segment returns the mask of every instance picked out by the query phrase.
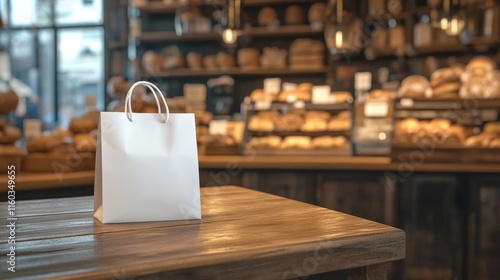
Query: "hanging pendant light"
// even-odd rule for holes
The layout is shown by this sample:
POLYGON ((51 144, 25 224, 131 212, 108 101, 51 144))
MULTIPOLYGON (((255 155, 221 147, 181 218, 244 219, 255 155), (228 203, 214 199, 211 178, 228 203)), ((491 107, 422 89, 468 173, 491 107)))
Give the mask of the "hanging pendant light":
POLYGON ((448 35, 453 36, 459 35, 462 31, 464 29, 466 20, 465 17, 464 12, 461 6, 460 0, 444 0, 443 7, 443 15, 440 21, 440 28, 445 31, 448 35))
POLYGON ((354 15, 356 14, 346 10, 344 6, 344 0, 330 0, 327 11, 327 22, 325 26, 325 40, 329 50, 332 55, 358 52, 360 50, 362 37, 363 24, 361 20, 354 15))
POLYGON ((243 33, 240 29, 240 20, 241 4, 241 0, 230 0, 228 4, 229 4, 228 13, 228 21, 227 25, 223 30, 221 35, 224 43, 228 45, 232 45, 236 44, 238 37, 243 33))

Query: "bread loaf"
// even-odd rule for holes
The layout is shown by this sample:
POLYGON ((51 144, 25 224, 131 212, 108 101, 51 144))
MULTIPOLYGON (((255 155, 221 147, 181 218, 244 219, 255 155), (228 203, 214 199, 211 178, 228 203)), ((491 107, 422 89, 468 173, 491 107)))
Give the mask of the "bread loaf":
POLYGON ((403 98, 421 98, 430 97, 432 94, 432 90, 431 86, 429 82, 425 77, 417 75, 413 75, 408 77, 403 80, 399 89, 399 96, 403 98))
POLYGON ((196 52, 189 52, 186 57, 187 61, 188 67, 193 70, 199 70, 203 68, 203 56, 200 54, 196 52))
POLYGON ((0 92, 0 115, 7 115, 12 111, 16 109, 18 104, 18 97, 17 95, 14 91, 10 90, 6 92, 0 92))
POLYGON ((274 26, 279 25, 278 17, 276 12, 273 8, 269 7, 264 7, 259 11, 258 18, 258 24, 262 26, 274 26))
POLYGON ((259 68, 260 62, 260 54, 258 50, 254 48, 243 48, 238 51, 237 55, 238 65, 243 69, 255 69, 259 68))
POLYGON ((305 22, 305 15, 303 10, 300 6, 296 5, 291 5, 287 7, 285 14, 285 24, 290 25, 297 25, 304 24, 305 22))

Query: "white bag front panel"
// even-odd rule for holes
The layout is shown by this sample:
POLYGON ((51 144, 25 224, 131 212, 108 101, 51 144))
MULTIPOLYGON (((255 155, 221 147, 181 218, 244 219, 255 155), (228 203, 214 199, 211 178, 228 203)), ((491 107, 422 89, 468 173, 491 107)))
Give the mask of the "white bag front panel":
MULTIPOLYGON (((96 217, 104 223, 109 223, 196 219, 201 219, 198 165, 195 122, 193 114, 170 114, 170 119, 167 123, 161 122, 158 114, 133 114, 133 122, 129 121, 124 113, 108 112, 101 113, 99 142, 101 155, 96 155, 102 164, 102 208, 96 207, 96 217)), ((96 163, 96 192, 98 192, 99 177, 96 163)))

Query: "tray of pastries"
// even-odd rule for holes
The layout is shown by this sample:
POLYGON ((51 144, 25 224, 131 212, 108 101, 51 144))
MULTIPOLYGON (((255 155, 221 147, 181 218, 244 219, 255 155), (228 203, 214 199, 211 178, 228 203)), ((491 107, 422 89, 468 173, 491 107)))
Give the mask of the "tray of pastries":
POLYGON ((394 138, 391 155, 393 161, 400 162, 408 162, 411 164, 419 164, 425 162, 446 162, 455 163, 459 162, 492 163, 500 163, 500 122, 491 122, 486 124, 482 132, 478 134, 474 134, 472 129, 464 126, 452 124, 448 119, 435 119, 428 121, 421 121, 412 118, 408 118, 396 123, 395 133, 394 138))

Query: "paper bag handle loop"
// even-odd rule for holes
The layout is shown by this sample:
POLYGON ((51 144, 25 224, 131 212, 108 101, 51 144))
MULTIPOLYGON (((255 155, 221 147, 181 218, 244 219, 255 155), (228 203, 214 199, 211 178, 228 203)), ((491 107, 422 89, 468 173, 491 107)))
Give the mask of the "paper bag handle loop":
POLYGON ((164 123, 168 123, 170 115, 169 108, 165 99, 163 95, 157 86, 149 82, 145 81, 139 81, 134 83, 131 87, 127 93, 125 100, 125 112, 127 117, 131 122, 133 121, 132 114, 132 108, 131 104, 132 100, 132 95, 134 90, 137 86, 142 85, 148 88, 152 92, 157 104, 158 112, 164 123), (160 102, 158 98, 158 94, 159 95, 166 109, 165 115, 162 114, 161 109, 160 102))

